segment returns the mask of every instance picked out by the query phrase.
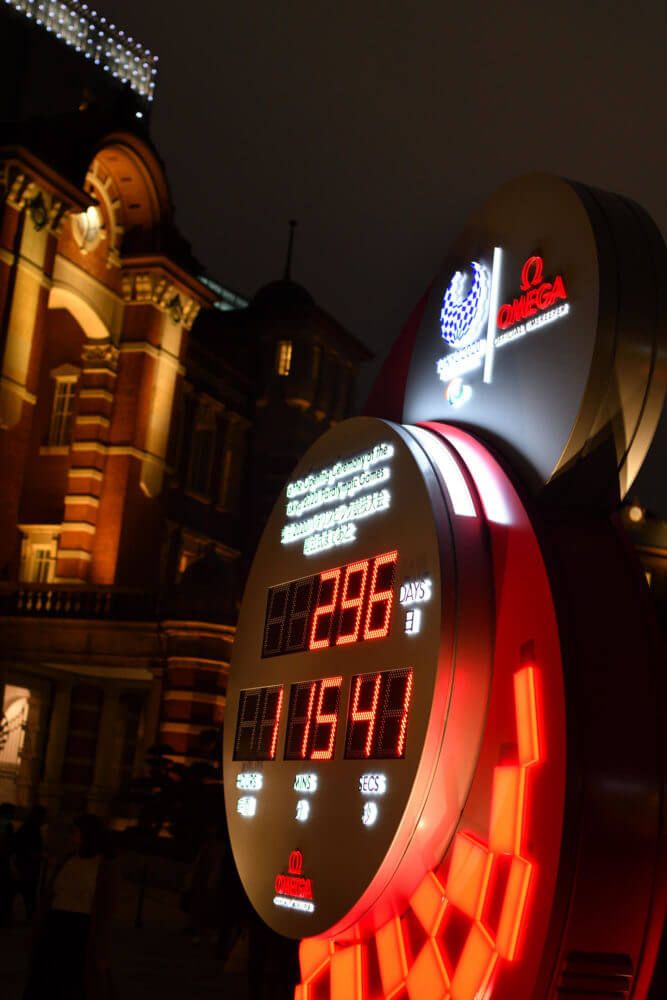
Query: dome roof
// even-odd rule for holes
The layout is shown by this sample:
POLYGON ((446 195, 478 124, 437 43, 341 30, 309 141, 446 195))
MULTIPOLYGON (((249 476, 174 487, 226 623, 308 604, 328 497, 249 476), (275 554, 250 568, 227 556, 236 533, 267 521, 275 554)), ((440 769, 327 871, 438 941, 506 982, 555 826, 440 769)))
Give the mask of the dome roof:
POLYGON ((308 291, 300 285, 288 279, 282 279, 270 283, 262 287, 252 299, 251 308, 257 311, 274 316, 292 315, 297 312, 302 312, 311 308, 315 305, 314 300, 308 291))

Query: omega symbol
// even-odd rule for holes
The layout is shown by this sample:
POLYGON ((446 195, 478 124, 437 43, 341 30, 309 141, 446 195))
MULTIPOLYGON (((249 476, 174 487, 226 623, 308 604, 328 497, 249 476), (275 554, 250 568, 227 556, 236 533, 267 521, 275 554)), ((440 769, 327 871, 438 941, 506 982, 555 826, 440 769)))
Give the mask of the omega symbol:
POLYGON ((303 859, 301 851, 297 850, 291 852, 289 857, 288 870, 289 874, 296 875, 301 875, 303 867, 303 859))

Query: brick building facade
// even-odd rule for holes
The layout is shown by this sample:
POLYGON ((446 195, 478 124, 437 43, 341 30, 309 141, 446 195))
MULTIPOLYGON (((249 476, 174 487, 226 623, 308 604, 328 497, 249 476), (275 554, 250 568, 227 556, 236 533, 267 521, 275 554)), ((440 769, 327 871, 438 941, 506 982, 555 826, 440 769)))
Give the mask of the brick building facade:
MULTIPOLYGON (((11 799, 25 807, 39 800, 53 811, 112 813, 130 778, 140 773, 148 746, 167 743, 182 762, 205 757, 199 733, 223 722, 227 669, 244 575, 265 516, 300 453, 322 432, 351 411, 356 370, 369 352, 288 278, 268 284, 248 305, 226 310, 176 229, 164 168, 147 136, 148 103, 113 80, 108 94, 98 72, 79 105, 55 110, 38 120, 19 113, 0 133, 0 700, 5 716, 0 737, 0 800, 11 799), (91 88, 105 99, 91 101, 91 88)), ((9 10, 8 27, 24 32, 26 26, 9 10)), ((45 42, 35 25, 30 26, 41 48, 45 42)), ((63 45, 52 37, 54 59, 63 45)))

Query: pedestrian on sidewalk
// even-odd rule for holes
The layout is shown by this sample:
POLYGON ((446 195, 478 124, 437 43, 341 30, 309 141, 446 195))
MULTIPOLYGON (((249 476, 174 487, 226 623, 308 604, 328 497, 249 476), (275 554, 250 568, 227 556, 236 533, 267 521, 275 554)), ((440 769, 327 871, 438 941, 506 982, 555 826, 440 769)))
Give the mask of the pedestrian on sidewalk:
POLYGON ((71 833, 71 852, 46 878, 37 915, 29 980, 24 995, 24 1000, 107 1000, 112 996, 110 962, 110 941, 117 877, 107 834, 99 818, 92 815, 82 815, 75 820, 71 833))
POLYGON ((14 864, 18 875, 17 892, 22 896, 27 920, 32 920, 35 910, 38 888, 45 858, 42 829, 47 819, 47 810, 40 805, 32 807, 14 838, 14 864))

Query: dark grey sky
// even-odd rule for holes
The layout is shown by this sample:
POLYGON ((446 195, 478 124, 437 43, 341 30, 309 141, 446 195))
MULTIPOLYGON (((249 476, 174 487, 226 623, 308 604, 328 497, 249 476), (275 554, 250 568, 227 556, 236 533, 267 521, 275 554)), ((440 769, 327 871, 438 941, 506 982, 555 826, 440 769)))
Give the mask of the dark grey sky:
POLYGON ((378 353, 378 362, 363 380, 365 389, 389 346, 436 270, 449 244, 481 199, 511 176, 542 169, 625 194, 642 203, 667 234, 667 143, 665 131, 667 6, 663 0, 577 0, 458 3, 357 0, 188 0, 100 0, 98 9, 161 57, 152 132, 168 169, 179 225, 212 275, 247 296, 281 272, 289 217, 300 219, 292 273, 327 310, 378 353))

